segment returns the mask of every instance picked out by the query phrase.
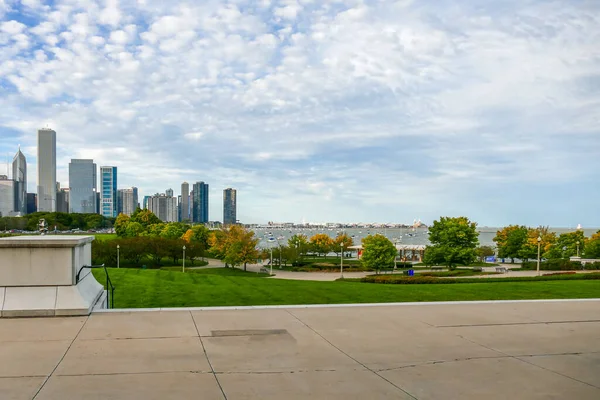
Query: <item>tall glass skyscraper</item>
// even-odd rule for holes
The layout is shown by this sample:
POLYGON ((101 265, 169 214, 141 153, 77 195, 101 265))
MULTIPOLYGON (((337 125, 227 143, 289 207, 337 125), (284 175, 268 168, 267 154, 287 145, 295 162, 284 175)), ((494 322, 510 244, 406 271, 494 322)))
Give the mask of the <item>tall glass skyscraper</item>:
POLYGON ((90 159, 72 159, 69 165, 69 212, 74 213, 96 213, 97 171, 97 165, 90 159))
POLYGON ((193 185, 192 212, 192 218, 193 222, 202 223, 206 223, 210 220, 208 219, 209 213, 209 184, 202 182, 198 182, 193 185))
POLYGON ((236 224, 237 220, 237 193, 235 189, 231 188, 228 188, 223 191, 223 225, 229 225, 236 224))
POLYGON ((15 189, 14 210, 21 215, 27 214, 27 165, 26 158, 19 148, 19 149, 13 159, 12 167, 13 179, 15 183, 15 189))
POLYGON ((37 164, 37 176, 38 174, 37 189, 38 211, 56 212, 56 132, 48 128, 38 129, 37 164))
POLYGON ((106 217, 117 217, 117 167, 111 166, 102 166, 100 169, 101 182, 100 199, 100 214, 106 217))
POLYGON ((186 181, 181 184, 181 195, 180 218, 181 221, 190 221, 189 198, 190 193, 189 192, 189 185, 186 181))

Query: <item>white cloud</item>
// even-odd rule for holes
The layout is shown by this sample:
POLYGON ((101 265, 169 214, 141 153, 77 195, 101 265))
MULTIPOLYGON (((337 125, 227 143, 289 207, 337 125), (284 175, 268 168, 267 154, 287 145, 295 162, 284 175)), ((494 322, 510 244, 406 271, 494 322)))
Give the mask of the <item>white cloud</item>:
MULTIPOLYGON (((512 3, 508 8, 425 2, 300 1, 222 2, 103 1, 59 2, 44 6, 30 4, 38 21, 28 24, 2 19, 8 3, 0 1, 0 89, 9 89, 0 96, 0 136, 5 128, 22 132, 19 141, 33 147, 36 128, 50 121, 59 133, 60 155, 65 161, 74 155, 95 157, 98 163, 119 165, 121 185, 140 187, 149 194, 184 181, 207 180, 215 190, 235 184, 244 196, 244 214, 256 220, 298 220, 301 214, 312 219, 412 220, 416 212, 423 218, 476 206, 476 202, 507 200, 506 188, 551 187, 567 190, 572 181, 588 188, 598 169, 600 85, 600 10, 593 4, 512 3)), ((541 190, 530 195, 533 204, 553 198, 541 190)), ((514 205, 507 201, 501 206, 508 215, 514 205)), ((59 171, 61 182, 67 182, 65 166, 59 171)), ((216 205, 210 215, 219 215, 216 205)))

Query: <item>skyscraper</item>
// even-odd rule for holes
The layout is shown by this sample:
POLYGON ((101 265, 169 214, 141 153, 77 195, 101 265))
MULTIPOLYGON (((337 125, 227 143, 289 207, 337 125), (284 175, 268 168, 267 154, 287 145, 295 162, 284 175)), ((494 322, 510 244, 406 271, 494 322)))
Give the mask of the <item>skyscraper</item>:
POLYGON ((97 165, 90 159, 72 159, 69 165, 69 212, 74 213, 86 213, 90 214, 96 212, 97 173, 97 165))
POLYGON ((189 185, 187 182, 183 182, 181 186, 181 208, 180 206, 181 221, 185 222, 186 221, 190 221, 189 198, 189 185))
POLYGON ((117 167, 111 166, 100 166, 101 184, 100 199, 101 203, 100 208, 100 214, 106 217, 117 217, 117 167))
POLYGON ((137 208, 138 204, 138 188, 136 187, 119 190, 121 194, 122 204, 121 206, 123 214, 130 216, 134 213, 137 208))
POLYGON ((228 188, 223 191, 223 225, 229 225, 237 223, 237 201, 236 190, 232 188, 228 188))
POLYGON ((57 183, 56 207, 56 212, 69 213, 69 209, 70 193, 69 188, 61 188, 59 183, 57 183))
POLYGON ((153 196, 150 196, 148 200, 148 209, 158 217, 161 221, 166 222, 177 222, 178 212, 178 206, 176 197, 166 196, 166 194, 158 194, 158 193, 153 196))
POLYGON ((43 128, 38 131, 37 162, 37 170, 38 180, 37 184, 38 204, 38 211, 56 212, 56 132, 47 128, 43 128))
POLYGON ((15 184, 14 180, 10 179, 5 175, 0 175, 0 216, 5 217, 10 216, 14 216, 15 194, 15 184))
POLYGON ((209 196, 209 185, 203 182, 198 182, 193 185, 192 213, 192 218, 193 222, 202 223, 207 223, 209 219, 208 220, 209 196))
POLYGON ((37 212, 37 194, 35 193, 27 193, 27 214, 29 214, 37 212))
POLYGON ((13 180, 15 183, 15 189, 14 210, 21 215, 27 214, 27 165, 26 158, 19 148, 18 152, 14 155, 12 166, 13 180))
POLYGON ((173 189, 170 188, 166 190, 165 193, 167 197, 173 197, 174 193, 173 189))

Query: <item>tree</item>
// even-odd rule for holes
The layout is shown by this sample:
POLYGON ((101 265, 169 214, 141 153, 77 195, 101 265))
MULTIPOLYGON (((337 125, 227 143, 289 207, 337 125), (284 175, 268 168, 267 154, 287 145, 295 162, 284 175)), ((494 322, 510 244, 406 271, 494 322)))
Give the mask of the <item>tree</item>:
POLYGON ((537 228, 529 228, 527 232, 527 240, 519 253, 519 257, 526 260, 531 259, 537 259, 538 247, 538 237, 541 237, 540 248, 540 257, 551 251, 553 246, 557 240, 556 234, 554 232, 550 232, 548 227, 539 227, 537 228))
POLYGON ((545 252, 544 256, 551 259, 562 258, 566 258, 577 255, 579 249, 579 255, 583 254, 588 240, 585 236, 583 230, 575 230, 577 231, 560 234, 557 240, 547 252, 545 252))
POLYGON ((477 256, 481 262, 484 262, 486 257, 489 257, 494 255, 495 254, 494 249, 490 246, 481 246, 476 248, 476 252, 477 256))
POLYGON ((498 250, 498 257, 503 258, 510 258, 512 263, 514 263, 514 259, 518 257, 523 247, 527 241, 527 229, 525 226, 511 225, 499 230, 493 240, 497 244, 498 250))
POLYGON ((164 226, 160 233, 160 237, 173 240, 180 239, 186 232, 187 228, 184 224, 173 222, 174 223, 169 223, 164 226))
POLYGON ((476 229, 477 224, 464 217, 441 217, 439 221, 435 220, 429 230, 429 238, 431 245, 426 247, 424 262, 428 265, 435 265, 442 264, 454 269, 458 264, 469 265, 476 259, 476 252, 475 250, 478 245, 478 233, 476 229))
POLYGON ((585 247, 585 258, 600 258, 600 230, 591 236, 591 237, 588 241, 585 247))
POLYGON ((130 217, 127 215, 122 213, 120 214, 119 214, 116 220, 114 227, 116 234, 120 237, 126 237, 127 235, 126 231, 128 226, 130 222, 130 217))
POLYGON ((208 246, 208 239, 210 232, 204 225, 195 225, 190 228, 188 228, 183 237, 184 240, 189 243, 193 241, 202 244, 206 249, 208 246))
POLYGON ((313 251, 324 256, 332 250, 333 243, 333 239, 328 235, 323 233, 319 233, 314 235, 310 240, 310 245, 313 251))
MULTIPOLYGON (((147 247, 146 238, 140 237, 130 237, 125 239, 120 239, 116 241, 120 246, 120 255, 126 260, 139 267, 143 259, 146 255, 147 251, 147 247)), ((136 224, 140 225, 136 223, 130 225, 136 224)))
POLYGON ((393 243, 386 237, 380 234, 370 235, 362 239, 363 251, 361 261, 362 265, 366 268, 373 269, 378 273, 381 268, 390 268, 394 266, 394 260, 397 254, 397 250, 393 243))
POLYGON ((161 223, 161 220, 153 213, 150 210, 146 209, 143 210, 138 207, 135 212, 132 214, 131 219, 132 222, 138 222, 146 228, 151 225, 161 223))
POLYGON ((335 254, 339 254, 338 249, 345 251, 347 251, 349 247, 354 246, 353 239, 345 233, 339 233, 333 241, 332 249, 337 253, 335 254))
POLYGON ((129 222, 126 227, 125 232, 125 237, 130 238, 134 238, 139 236, 144 232, 144 228, 140 223, 136 222, 129 222))
POLYGON ((210 253, 218 258, 222 259, 226 265, 230 264, 233 266, 244 264, 244 271, 247 267, 247 263, 256 261, 259 256, 258 250, 256 248, 259 240, 255 237, 254 232, 247 229, 239 225, 230 225, 222 230, 212 231, 209 236, 210 253))

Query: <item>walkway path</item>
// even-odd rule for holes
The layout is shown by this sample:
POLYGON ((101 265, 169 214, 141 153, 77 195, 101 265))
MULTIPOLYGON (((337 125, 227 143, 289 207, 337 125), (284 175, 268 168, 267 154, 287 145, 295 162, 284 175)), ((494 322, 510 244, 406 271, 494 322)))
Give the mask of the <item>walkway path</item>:
POLYGON ((399 305, 233 310, 193 310, 94 313, 89 317, 15 319, 0 319, 0 398, 38 400, 142 399, 149 400, 178 399, 233 400, 327 399, 336 400, 370 399, 421 400, 451 399, 522 400, 561 399, 596 400, 600 398, 600 300, 574 301, 399 305))

